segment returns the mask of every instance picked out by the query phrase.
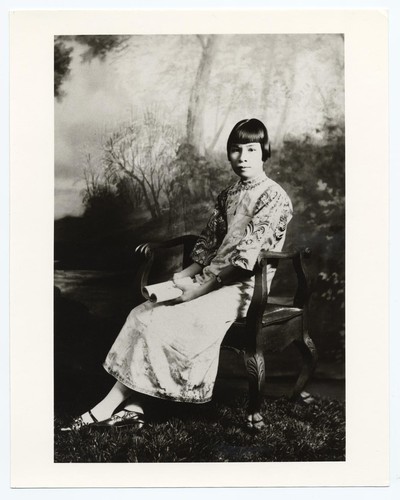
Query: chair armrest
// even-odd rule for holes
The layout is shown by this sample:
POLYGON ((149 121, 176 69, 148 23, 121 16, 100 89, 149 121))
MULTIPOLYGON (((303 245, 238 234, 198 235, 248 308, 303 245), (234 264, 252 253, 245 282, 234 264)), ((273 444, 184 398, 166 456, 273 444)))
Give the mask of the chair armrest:
POLYGON ((291 251, 280 252, 276 252, 264 250, 261 251, 258 257, 258 262, 261 267, 267 265, 267 261, 273 259, 278 259, 282 260, 287 259, 294 259, 302 256, 307 258, 311 256, 311 249, 307 247, 303 249, 295 249, 291 251))
POLYGON ((279 263, 280 260, 291 260, 297 277, 297 289, 293 299, 293 306, 304 309, 307 308, 309 293, 308 281, 302 263, 302 257, 308 258, 311 254, 311 248, 304 248, 291 251, 280 252, 266 251, 261 251, 254 269, 255 279, 255 283, 253 295, 246 317, 246 323, 248 331, 247 339, 249 343, 248 348, 254 351, 257 349, 258 337, 261 333, 263 316, 268 300, 267 271, 267 265, 274 262, 279 263))
POLYGON ((151 253, 158 249, 165 248, 171 248, 183 244, 183 245, 193 243, 198 239, 198 236, 189 234, 183 235, 167 240, 156 242, 147 242, 140 245, 135 249, 135 253, 143 257, 148 258, 151 253))
POLYGON ((297 277, 297 289, 293 301, 293 307, 306 308, 308 303, 310 292, 309 280, 306 274, 303 264, 303 258, 310 258, 312 252, 310 248, 306 247, 301 249, 296 249, 292 251, 280 252, 261 251, 259 256, 257 265, 263 269, 269 264, 275 262, 278 264, 280 260, 286 259, 287 260, 291 260, 297 277))
POLYGON ((183 266, 186 266, 189 259, 189 255, 191 250, 198 238, 198 236, 190 234, 186 235, 183 235, 167 240, 156 242, 148 242, 138 245, 135 250, 135 254, 143 261, 138 270, 136 284, 136 288, 140 290, 141 295, 145 298, 144 288, 148 283, 148 278, 158 249, 172 248, 176 246, 183 245, 184 249, 183 254, 183 266))

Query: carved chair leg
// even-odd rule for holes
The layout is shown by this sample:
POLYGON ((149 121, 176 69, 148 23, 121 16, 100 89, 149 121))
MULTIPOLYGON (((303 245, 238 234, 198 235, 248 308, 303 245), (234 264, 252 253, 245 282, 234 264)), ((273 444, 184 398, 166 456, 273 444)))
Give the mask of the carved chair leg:
POLYGON ((308 382, 315 368, 318 357, 317 352, 314 343, 306 330, 303 334, 303 341, 295 341, 294 343, 297 348, 302 356, 303 364, 302 368, 295 385, 291 395, 291 399, 298 397, 308 382))
MULTIPOLYGON (((253 415, 260 412, 262 397, 262 391, 265 379, 265 364, 263 352, 259 351, 250 353, 245 352, 244 356, 245 360, 245 364, 248 376, 249 386, 249 406, 248 408, 249 414, 253 415)), ((262 421, 262 417, 260 416, 260 421, 262 421)))

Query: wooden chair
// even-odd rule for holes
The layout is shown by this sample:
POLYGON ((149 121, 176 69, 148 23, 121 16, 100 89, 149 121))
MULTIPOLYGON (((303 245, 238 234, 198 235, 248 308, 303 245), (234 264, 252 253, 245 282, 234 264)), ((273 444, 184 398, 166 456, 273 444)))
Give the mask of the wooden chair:
MULTIPOLYGON (((262 251, 259 256, 254 270, 255 278, 255 287, 246 318, 237 320, 229 329, 222 343, 222 347, 234 348, 243 352, 245 365, 248 374, 249 390, 249 413, 254 414, 260 411, 265 375, 264 351, 281 352, 291 344, 295 345, 302 357, 302 367, 291 393, 292 398, 298 397, 313 373, 317 359, 317 351, 308 331, 308 308, 309 290, 308 283, 302 263, 303 257, 309 257, 311 253, 309 249, 301 251, 272 252, 262 251), (289 305, 270 303, 267 286, 267 264, 277 266, 281 260, 291 260, 297 279, 297 288, 289 305)), ((143 287, 148 284, 148 279, 151 268, 158 251, 180 245, 183 247, 182 257, 182 268, 191 264, 190 253, 198 237, 194 235, 185 235, 167 241, 152 243, 145 243, 136 247, 136 254, 142 258, 142 263, 137 276, 137 285, 143 293, 143 287)))

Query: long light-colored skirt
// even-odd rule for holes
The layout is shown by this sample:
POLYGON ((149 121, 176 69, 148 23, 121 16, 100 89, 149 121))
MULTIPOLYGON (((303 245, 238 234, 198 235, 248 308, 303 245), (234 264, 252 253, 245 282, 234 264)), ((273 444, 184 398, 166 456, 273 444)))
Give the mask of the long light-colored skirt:
POLYGON ((204 403, 211 399, 218 367, 220 345, 225 334, 235 319, 246 314, 252 290, 252 283, 236 283, 214 291, 189 302, 173 305, 154 304, 148 301, 140 305, 132 310, 106 358, 104 368, 114 377, 128 387, 138 392, 160 398, 183 402, 204 403))

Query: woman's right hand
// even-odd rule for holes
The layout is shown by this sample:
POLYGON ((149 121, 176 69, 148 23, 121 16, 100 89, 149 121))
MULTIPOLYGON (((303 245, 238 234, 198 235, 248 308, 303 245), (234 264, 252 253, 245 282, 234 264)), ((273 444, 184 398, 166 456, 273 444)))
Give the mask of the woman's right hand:
POLYGON ((201 272, 203 268, 204 267, 197 263, 192 263, 192 264, 181 271, 173 274, 172 279, 172 280, 176 285, 179 280, 180 280, 184 278, 191 277, 193 277, 201 272))
POLYGON ((173 274, 172 280, 176 285, 178 284, 177 282, 187 276, 182 272, 178 272, 173 274))
POLYGON ((201 291, 201 286, 199 283, 195 282, 189 277, 186 277, 178 279, 174 282, 176 287, 180 289, 183 292, 182 295, 168 302, 168 305, 172 305, 192 300, 202 294, 201 291))

